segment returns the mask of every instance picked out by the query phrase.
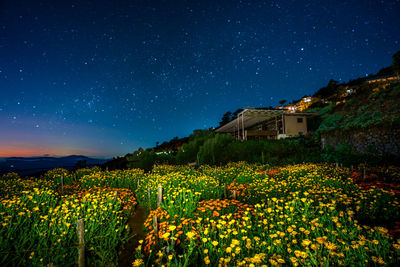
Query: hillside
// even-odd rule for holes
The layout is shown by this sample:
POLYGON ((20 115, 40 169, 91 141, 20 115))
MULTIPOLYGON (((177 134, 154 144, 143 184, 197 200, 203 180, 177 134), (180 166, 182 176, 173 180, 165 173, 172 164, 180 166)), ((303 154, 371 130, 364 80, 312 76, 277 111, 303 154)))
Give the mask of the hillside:
POLYGON ((311 105, 307 111, 317 112, 321 115, 318 119, 320 124, 316 132, 327 132, 337 130, 365 129, 372 127, 397 127, 400 123, 400 83, 379 82, 375 83, 367 83, 365 82, 355 88, 353 93, 339 98, 334 102, 324 104, 318 103, 311 105))

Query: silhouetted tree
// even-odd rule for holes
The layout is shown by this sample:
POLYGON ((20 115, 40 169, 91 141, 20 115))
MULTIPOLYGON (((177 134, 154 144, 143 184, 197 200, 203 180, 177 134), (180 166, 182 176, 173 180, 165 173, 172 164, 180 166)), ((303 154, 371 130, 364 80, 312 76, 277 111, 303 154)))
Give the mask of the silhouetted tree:
POLYGON ((220 122, 219 123, 220 126, 222 126, 228 123, 232 120, 232 113, 229 111, 225 113, 222 118, 220 122))
POLYGON ((236 118, 237 117, 239 113, 243 111, 244 110, 240 108, 236 110, 232 115, 232 120, 236 118))
POLYGON ((324 87, 319 89, 314 95, 315 96, 321 98, 327 98, 334 95, 335 94, 338 87, 338 81, 331 79, 328 84, 328 85, 324 87))
POLYGON ((280 100, 279 103, 281 105, 285 104, 287 101, 288 100, 280 100))

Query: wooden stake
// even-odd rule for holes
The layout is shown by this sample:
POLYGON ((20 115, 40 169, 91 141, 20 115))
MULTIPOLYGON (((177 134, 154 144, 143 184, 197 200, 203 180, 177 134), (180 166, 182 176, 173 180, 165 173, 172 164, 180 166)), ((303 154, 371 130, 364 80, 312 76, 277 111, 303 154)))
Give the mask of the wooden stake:
POLYGON ((157 222, 157 218, 154 214, 153 219, 153 226, 154 232, 156 237, 158 237, 158 227, 157 222))
POLYGON ((85 249, 84 230, 84 223, 83 219, 79 219, 77 222, 78 241, 78 246, 79 244, 78 251, 78 255, 79 253, 78 260, 78 266, 80 267, 84 267, 85 265, 85 249))
POLYGON ((237 195, 237 191, 235 190, 233 190, 233 199, 235 199, 236 201, 237 195))
POLYGON ((160 207, 161 206, 162 198, 162 185, 158 185, 158 189, 157 200, 157 207, 160 207))
POLYGON ((140 183, 140 179, 138 179, 137 182, 137 188, 139 188, 140 183))

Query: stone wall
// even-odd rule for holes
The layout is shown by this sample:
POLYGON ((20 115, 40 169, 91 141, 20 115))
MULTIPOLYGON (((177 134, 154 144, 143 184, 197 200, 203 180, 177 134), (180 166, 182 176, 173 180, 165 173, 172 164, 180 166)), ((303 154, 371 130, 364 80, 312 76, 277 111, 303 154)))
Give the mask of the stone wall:
POLYGON ((400 126, 391 128, 379 127, 375 128, 354 130, 340 131, 339 130, 321 134, 321 143, 324 148, 328 144, 335 148, 342 144, 348 144, 358 150, 358 152, 363 153, 369 152, 371 148, 376 151, 380 154, 390 154, 399 157, 400 155, 400 126))

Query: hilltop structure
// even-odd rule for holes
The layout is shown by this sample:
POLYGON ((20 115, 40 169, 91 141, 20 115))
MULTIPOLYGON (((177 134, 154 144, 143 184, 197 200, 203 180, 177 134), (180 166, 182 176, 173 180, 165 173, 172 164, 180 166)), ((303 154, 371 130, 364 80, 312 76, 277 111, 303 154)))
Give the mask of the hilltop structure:
POLYGON ((318 115, 315 113, 295 113, 289 110, 247 108, 238 114, 237 118, 220 127, 215 130, 216 133, 230 133, 238 140, 244 140, 277 139, 299 136, 300 135, 305 135, 308 133, 307 122, 307 118, 318 115))

